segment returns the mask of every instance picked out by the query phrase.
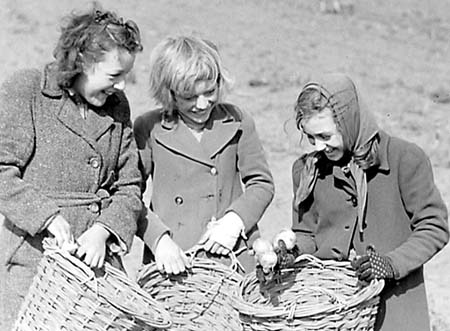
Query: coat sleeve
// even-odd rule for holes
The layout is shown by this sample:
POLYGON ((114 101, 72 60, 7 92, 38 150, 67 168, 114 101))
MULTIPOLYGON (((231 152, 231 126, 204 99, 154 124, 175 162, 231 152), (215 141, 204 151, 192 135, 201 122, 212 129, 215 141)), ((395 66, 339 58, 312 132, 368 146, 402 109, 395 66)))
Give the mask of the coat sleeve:
MULTIPOLYGON (((154 111, 144 114, 136 119, 134 125, 134 133, 139 152, 139 165, 143 178, 142 193, 145 193, 147 180, 150 179, 153 171, 153 166, 151 140, 151 132, 159 117, 158 112, 154 111)), ((151 210, 150 206, 146 206, 140 216, 138 222, 137 236, 141 238, 148 247, 154 252, 157 244, 159 240, 164 233, 170 233, 170 230, 166 224, 162 221, 158 215, 151 210)))
POLYGON ((406 148, 402 148, 403 152, 400 158, 398 173, 399 177, 400 191, 406 212, 410 217, 410 227, 412 232, 408 239, 401 245, 391 252, 387 254, 391 259, 396 270, 396 278, 402 278, 421 266, 435 255, 438 251, 442 249, 449 239, 449 232, 447 220, 448 215, 446 207, 434 182, 431 164, 428 158, 422 150, 417 145, 409 144, 406 148))
POLYGON ((304 165, 304 159, 301 157, 295 161, 292 167, 293 197, 294 195, 292 206, 292 229, 296 235, 296 243, 301 253, 313 254, 317 250, 317 246, 315 240, 314 232, 317 225, 317 219, 313 218, 312 212, 307 210, 307 207, 311 202, 309 198, 304 201, 301 206, 295 205, 295 196, 300 183, 300 173, 304 165))
POLYGON ((243 221, 246 233, 251 233, 274 197, 274 185, 273 180, 263 148, 257 133, 254 121, 248 114, 242 111, 242 135, 239 140, 238 145, 238 169, 245 188, 244 192, 239 198, 235 200, 227 210, 231 210, 237 213, 243 221))
POLYGON ((34 133, 33 116, 36 95, 40 89, 40 73, 36 70, 19 71, 3 83, 0 93, 0 212, 4 215, 18 228, 33 236, 43 229, 47 219, 59 211, 58 205, 42 194, 34 187, 22 179, 23 173, 34 152, 34 143, 35 137, 34 133))
POLYGON ((122 112, 123 119, 122 122, 122 135, 119 154, 115 172, 116 178, 112 186, 114 189, 112 192, 110 205, 101 214, 96 221, 106 226, 126 244, 128 249, 131 247, 132 240, 137 228, 137 220, 142 209, 142 205, 140 187, 142 178, 138 168, 138 153, 132 130, 129 107, 127 101, 123 95, 117 111, 122 112))

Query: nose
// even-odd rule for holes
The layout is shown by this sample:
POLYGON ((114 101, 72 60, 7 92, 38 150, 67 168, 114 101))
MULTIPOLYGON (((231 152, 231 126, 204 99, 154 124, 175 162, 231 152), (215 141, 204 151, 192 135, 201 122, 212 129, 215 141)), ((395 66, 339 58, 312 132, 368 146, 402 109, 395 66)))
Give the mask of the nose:
POLYGON ((113 88, 117 90, 121 90, 121 91, 125 89, 126 81, 125 83, 125 78, 123 78, 119 80, 113 84, 113 88))
POLYGON ((209 102, 208 98, 207 98, 203 95, 199 95, 196 101, 196 108, 199 109, 206 109, 208 106, 209 102))

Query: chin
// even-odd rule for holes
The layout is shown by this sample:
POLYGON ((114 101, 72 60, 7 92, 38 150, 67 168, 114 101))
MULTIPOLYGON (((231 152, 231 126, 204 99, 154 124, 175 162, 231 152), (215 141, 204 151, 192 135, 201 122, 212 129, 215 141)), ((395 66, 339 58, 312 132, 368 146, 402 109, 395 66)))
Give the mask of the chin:
POLYGON ((90 103, 90 104, 96 107, 100 107, 104 105, 106 102, 107 97, 103 98, 95 98, 87 101, 90 103))
POLYGON ((331 161, 336 162, 342 159, 343 155, 342 153, 336 153, 329 155, 325 154, 326 157, 331 161))

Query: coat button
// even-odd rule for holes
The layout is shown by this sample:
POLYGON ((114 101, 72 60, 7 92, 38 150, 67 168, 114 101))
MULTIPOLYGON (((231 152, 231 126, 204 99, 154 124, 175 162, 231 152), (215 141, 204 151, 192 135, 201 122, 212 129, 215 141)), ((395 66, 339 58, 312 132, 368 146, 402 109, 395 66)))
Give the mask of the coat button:
POLYGON ((100 207, 99 207, 98 203, 93 202, 93 204, 92 202, 89 206, 89 210, 93 213, 98 213, 100 211, 100 207))
POLYGON ((350 231, 351 226, 350 228, 350 224, 349 226, 348 224, 344 226, 344 230, 348 231, 349 229, 350 231))
POLYGON ((100 164, 97 158, 92 158, 90 161, 90 165, 94 168, 98 168, 100 164))
POLYGON ((176 196, 174 200, 176 205, 180 205, 183 204, 183 198, 180 196, 176 196))
POLYGON ((218 168, 212 167, 210 170, 211 175, 213 176, 217 175, 218 172, 217 169, 218 168))

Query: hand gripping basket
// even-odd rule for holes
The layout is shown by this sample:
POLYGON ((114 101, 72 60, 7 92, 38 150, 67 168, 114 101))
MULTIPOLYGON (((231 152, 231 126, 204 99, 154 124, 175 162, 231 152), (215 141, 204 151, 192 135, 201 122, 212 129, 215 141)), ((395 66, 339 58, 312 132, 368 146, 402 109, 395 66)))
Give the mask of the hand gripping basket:
POLYGON ((339 262, 331 260, 320 260, 310 255, 302 255, 297 259, 293 268, 285 269, 270 283, 261 287, 254 272, 247 275, 241 283, 235 306, 240 313, 243 330, 261 331, 282 330, 290 331, 335 330, 373 330, 379 302, 379 294, 383 288, 384 280, 375 280, 365 287, 361 287, 349 262, 339 262))
POLYGON ((159 272, 155 263, 148 264, 141 269, 138 276, 138 282, 144 289, 170 312, 174 324, 167 330, 192 331, 237 331, 242 330, 237 310, 233 307, 232 302, 237 293, 238 286, 242 278, 236 271, 236 257, 232 255, 232 266, 230 267, 211 259, 195 257, 200 248, 189 252, 192 267, 185 273, 177 275, 164 275, 159 272))
POLYGON ((28 293, 25 298, 14 326, 13 331, 54 331, 58 330, 75 331, 100 331, 151 330, 167 328, 172 324, 169 313, 135 283, 128 279, 123 272, 106 263, 101 275, 96 273, 81 261, 70 254, 67 250, 59 249, 52 240, 44 239, 44 256, 41 261, 28 293))

